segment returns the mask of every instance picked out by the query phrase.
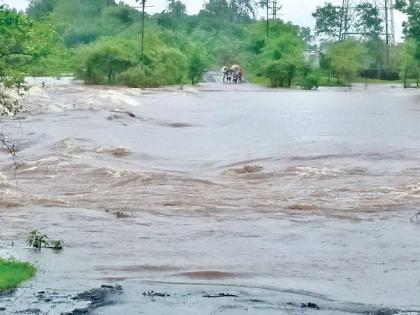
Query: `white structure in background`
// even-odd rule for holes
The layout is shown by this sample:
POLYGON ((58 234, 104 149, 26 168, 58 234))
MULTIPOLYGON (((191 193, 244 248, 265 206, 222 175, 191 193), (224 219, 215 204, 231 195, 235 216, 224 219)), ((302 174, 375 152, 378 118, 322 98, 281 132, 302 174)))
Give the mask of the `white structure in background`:
POLYGON ((304 58, 306 63, 315 68, 319 68, 320 66, 321 58, 322 54, 323 53, 318 50, 314 50, 308 49, 304 51, 304 58))

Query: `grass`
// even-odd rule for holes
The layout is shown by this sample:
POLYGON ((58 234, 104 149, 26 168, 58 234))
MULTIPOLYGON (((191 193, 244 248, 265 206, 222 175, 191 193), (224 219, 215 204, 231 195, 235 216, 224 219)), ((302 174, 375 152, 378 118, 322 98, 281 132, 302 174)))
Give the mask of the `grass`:
POLYGON ((269 87, 271 86, 271 82, 270 79, 264 77, 260 77, 252 73, 246 72, 246 79, 250 82, 254 84, 260 85, 262 86, 269 87))
POLYGON ((31 278, 35 275, 36 271, 35 267, 29 263, 25 262, 20 262, 13 259, 9 259, 5 260, 0 258, 0 291, 15 288, 23 282, 31 278))

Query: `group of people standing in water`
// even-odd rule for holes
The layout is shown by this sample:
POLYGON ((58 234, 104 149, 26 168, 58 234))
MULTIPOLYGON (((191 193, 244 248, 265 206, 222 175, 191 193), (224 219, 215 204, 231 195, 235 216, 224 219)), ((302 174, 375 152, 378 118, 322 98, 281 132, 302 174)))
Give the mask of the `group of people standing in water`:
POLYGON ((223 75, 223 83, 230 83, 239 84, 242 82, 243 74, 242 68, 238 65, 234 65, 229 68, 226 66, 225 65, 222 69, 223 75))

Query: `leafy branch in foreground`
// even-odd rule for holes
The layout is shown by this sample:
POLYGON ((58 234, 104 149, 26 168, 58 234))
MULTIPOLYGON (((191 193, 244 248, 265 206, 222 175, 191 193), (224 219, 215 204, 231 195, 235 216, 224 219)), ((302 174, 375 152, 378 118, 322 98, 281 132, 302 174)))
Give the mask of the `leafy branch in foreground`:
POLYGON ((10 8, 4 5, 0 5, 0 109, 0 115, 15 115, 22 109, 19 100, 23 91, 27 90, 24 84, 28 66, 32 63, 46 56, 50 52, 53 38, 53 31, 49 26, 42 23, 32 21, 29 17, 10 8))

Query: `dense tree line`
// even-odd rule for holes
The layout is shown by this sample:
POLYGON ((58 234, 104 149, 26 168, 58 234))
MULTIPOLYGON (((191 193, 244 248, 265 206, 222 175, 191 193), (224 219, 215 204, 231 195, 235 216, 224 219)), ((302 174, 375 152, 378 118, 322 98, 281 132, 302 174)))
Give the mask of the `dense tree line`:
POLYGON ((362 2, 355 8, 352 18, 353 32, 357 34, 347 38, 343 37, 346 20, 345 12, 341 6, 334 5, 328 2, 318 8, 312 15, 316 20, 315 34, 320 40, 322 49, 325 53, 323 63, 323 69, 329 73, 335 75, 338 82, 349 82, 359 75, 369 78, 391 80, 402 79, 407 88, 412 80, 419 86, 420 62, 419 44, 420 40, 420 28, 419 24, 420 14, 420 2, 416 0, 398 0, 395 7, 406 14, 409 20, 404 25, 405 41, 394 47, 387 45, 386 40, 381 36, 384 31, 384 22, 379 10, 370 1, 362 2), (340 65, 334 66, 333 59, 341 60, 340 65), (352 48, 346 51, 345 47, 352 48))
POLYGON ((256 19, 256 14, 261 2, 250 0, 208 0, 197 15, 187 15, 185 4, 179 0, 169 0, 167 10, 155 15, 146 15, 143 50, 140 39, 142 13, 130 6, 111 0, 31 0, 25 16, 2 6, 0 28, 6 25, 8 15, 14 15, 19 23, 0 34, 4 40, 14 43, 0 48, 15 47, 19 53, 13 56, 4 55, 0 50, 0 78, 5 83, 12 78, 17 84, 24 74, 43 75, 75 74, 89 84, 120 84, 136 87, 191 83, 199 82, 205 70, 211 68, 220 69, 222 65, 242 64, 249 79, 281 87, 300 86, 309 89, 321 84, 348 85, 360 76, 382 79, 397 79, 400 75, 406 86, 419 80, 420 41, 419 10, 419 0, 399 0, 396 7, 409 16, 404 26, 406 42, 390 49, 379 35, 382 21, 376 8, 368 3, 360 5, 356 11, 360 32, 365 35, 343 40, 341 26, 342 13, 340 7, 327 3, 312 13, 316 20, 315 34, 310 29, 277 20, 270 20, 268 38, 265 21, 256 19), (320 56, 320 67, 308 58, 308 51, 317 51, 320 56))

